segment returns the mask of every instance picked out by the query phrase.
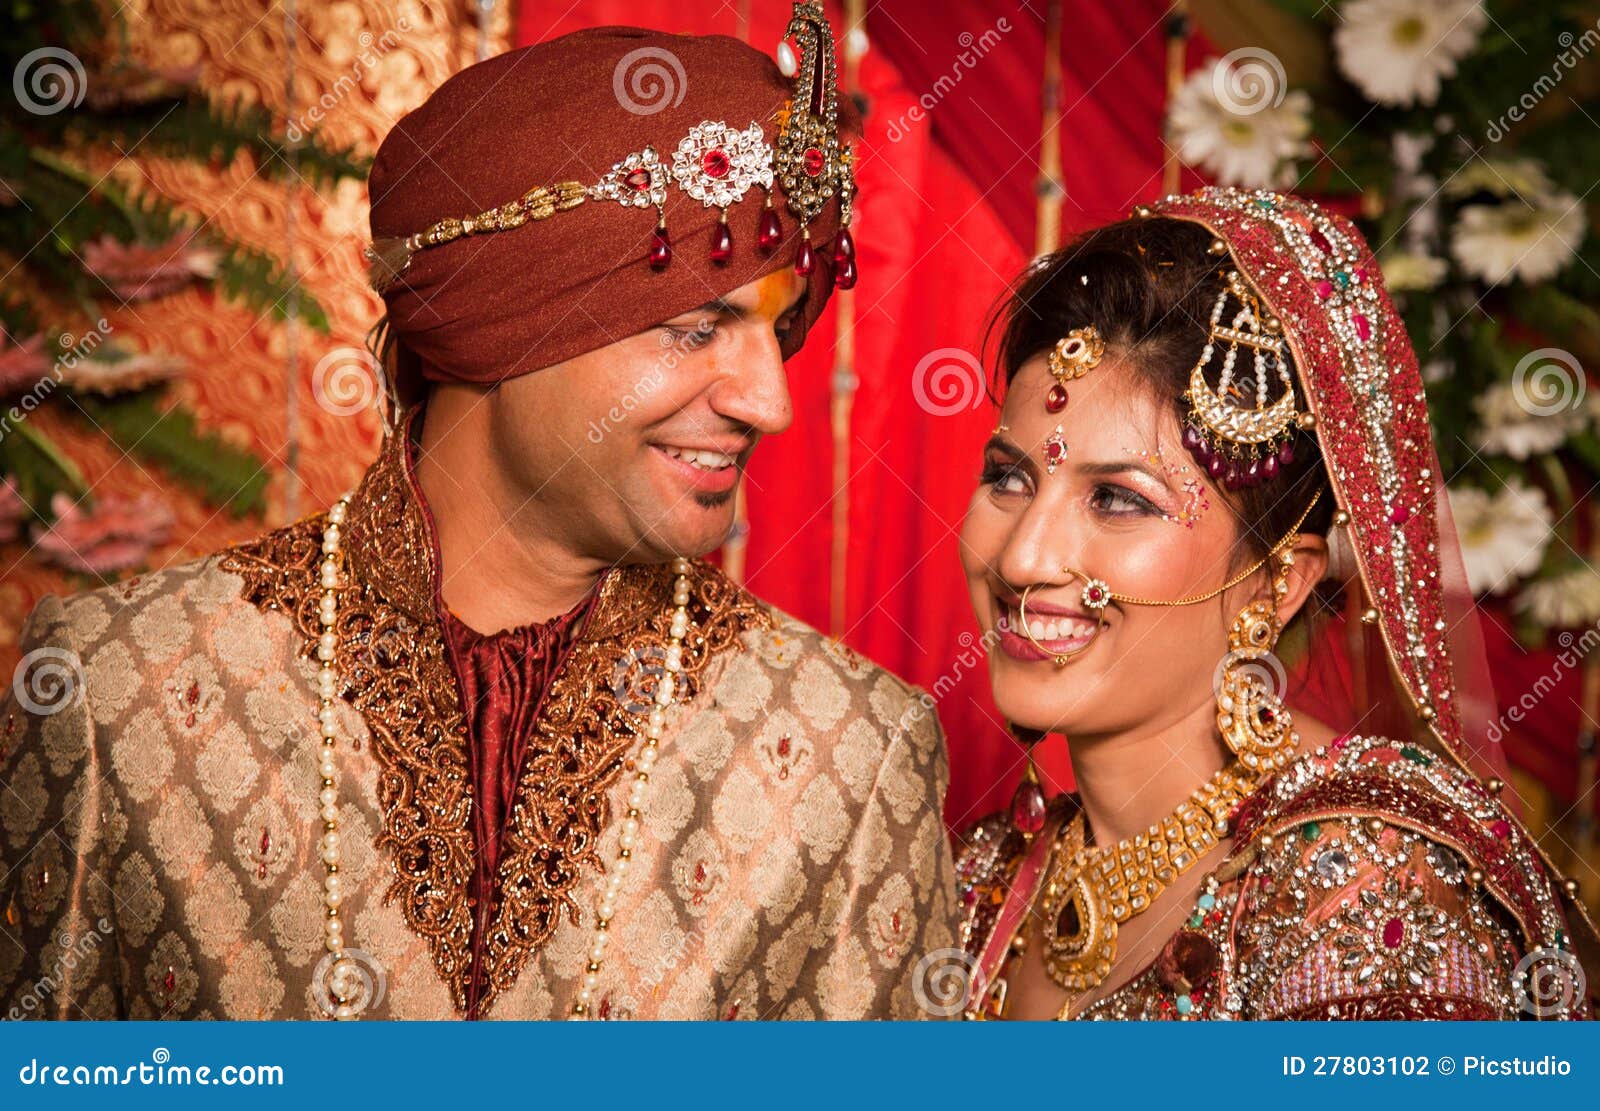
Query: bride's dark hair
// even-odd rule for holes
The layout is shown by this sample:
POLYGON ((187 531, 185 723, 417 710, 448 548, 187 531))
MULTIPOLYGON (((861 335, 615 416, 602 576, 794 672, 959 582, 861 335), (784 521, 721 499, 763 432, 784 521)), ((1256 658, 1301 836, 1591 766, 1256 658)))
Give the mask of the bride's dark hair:
MULTIPOLYGON (((994 388, 998 394, 1030 359, 1045 357, 1061 337, 1073 328, 1093 324, 1107 344, 1107 356, 1120 356, 1183 421, 1189 410, 1183 398, 1191 371, 1209 335, 1209 317, 1230 258, 1209 253, 1214 237, 1197 223, 1163 217, 1129 219, 1088 231, 1060 250, 1039 259, 1021 276, 996 311, 990 330, 999 332, 994 388)), ((1294 432, 1294 460, 1273 480, 1224 494, 1238 518, 1245 543, 1237 556, 1241 565, 1266 555, 1293 525, 1317 491, 1328 484, 1322 457, 1312 433, 1294 432)), ((1302 527, 1305 532, 1327 533, 1334 506, 1325 494, 1302 527)))

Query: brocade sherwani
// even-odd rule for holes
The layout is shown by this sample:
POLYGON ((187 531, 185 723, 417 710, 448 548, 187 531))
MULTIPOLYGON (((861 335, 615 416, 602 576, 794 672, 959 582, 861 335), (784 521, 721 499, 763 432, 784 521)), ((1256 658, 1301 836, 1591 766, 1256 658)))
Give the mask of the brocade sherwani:
MULTIPOLYGON (((35 668, 58 667, 63 685, 30 672, 0 706, 0 1017, 264 1019, 322 1017, 313 983, 324 974, 317 665, 322 517, 316 516, 210 558, 65 600, 45 599, 31 617, 22 648, 35 668)), ((711 566, 695 564, 680 680, 642 807, 641 831, 618 899, 591 1016, 683 1019, 923 1017, 912 982, 921 957, 954 944, 954 878, 940 812, 947 777, 942 735, 914 689, 742 591, 711 566)), ((498 848, 496 906, 478 922, 469 726, 439 621, 437 544, 404 450, 391 443, 351 500, 339 601, 339 804, 346 945, 372 980, 364 1018, 565 1018, 584 976, 596 908, 617 850, 630 764, 668 637, 674 576, 668 567, 626 566, 606 575, 533 720, 498 848)))

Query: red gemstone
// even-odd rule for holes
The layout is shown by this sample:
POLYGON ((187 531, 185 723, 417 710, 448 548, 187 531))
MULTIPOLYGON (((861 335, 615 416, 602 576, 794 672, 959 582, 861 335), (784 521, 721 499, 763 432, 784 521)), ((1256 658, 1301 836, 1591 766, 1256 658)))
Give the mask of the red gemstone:
POLYGON ((1333 249, 1332 244, 1320 230, 1314 229, 1311 232, 1309 237, 1316 248, 1323 254, 1333 254, 1333 249))
POLYGON ((175 990, 175 972, 170 966, 167 970, 163 985, 165 993, 169 996, 173 994, 175 990))
POLYGON ((1385 923, 1382 933, 1382 941, 1387 949, 1398 949, 1403 942, 1405 929, 1403 920, 1397 917, 1392 917, 1385 923))
POLYGON ((1045 402, 1047 410, 1051 413, 1058 413, 1066 407, 1068 400, 1068 392, 1065 387, 1058 383, 1053 385, 1047 394, 1045 402))
POLYGON ((848 258, 837 264, 835 274, 835 285, 839 290, 850 290, 856 285, 858 275, 855 260, 848 258))
POLYGON ((1325 300, 1331 297, 1333 292, 1333 284, 1329 281, 1325 279, 1316 282, 1314 287, 1319 298, 1325 300))
POLYGON ((713 229, 711 241, 710 257, 713 262, 723 264, 729 261, 733 254, 733 241, 730 228, 725 222, 719 222, 713 229))
POLYGON ((634 191, 639 192, 648 189, 651 183, 651 175, 649 171, 641 168, 633 171, 624 178, 624 184, 634 191))
POLYGON ((1490 824, 1490 830, 1499 838, 1503 840, 1509 838, 1512 832, 1512 828, 1509 822, 1503 819, 1499 819, 1490 824))
POLYGON ((1276 721, 1276 713, 1269 707, 1262 707, 1258 712, 1258 718, 1263 724, 1270 725, 1276 721))
POLYGON ((1088 593, 1088 598, 1091 603, 1098 604, 1104 600, 1104 592, 1099 586, 1089 588, 1088 593))
POLYGON ((762 251, 770 251, 782 241, 783 233, 781 221, 777 213, 772 208, 766 208, 763 213, 758 234, 758 245, 762 251))
POLYGON ((649 256, 649 264, 652 269, 657 271, 665 269, 669 264, 672 258, 672 250, 669 238, 665 229, 659 227, 654 234, 652 247, 649 256))
POLYGON ((795 270, 796 274, 803 277, 808 276, 813 272, 815 265, 815 257, 810 241, 806 240, 802 244, 797 255, 795 270))
POLYGON ((846 260, 853 260, 856 256, 855 246, 850 232, 847 227, 840 230, 835 240, 834 249, 834 260, 836 264, 841 264, 846 260))
POLYGON ((961 897, 964 904, 969 906, 976 902, 977 896, 976 888, 968 887, 963 889, 961 897))
POLYGON ((777 744, 777 751, 780 756, 786 757, 790 754, 792 743, 790 735, 784 735, 777 744))
POLYGON ((1025 833, 1036 833, 1043 828, 1046 818, 1046 802, 1042 788, 1035 782, 1025 781, 1017 790, 1013 798, 1011 809, 1013 823, 1017 829, 1025 833))
POLYGON ((724 178, 729 172, 731 165, 728 155, 719 147, 705 152, 702 158, 702 169, 709 176, 716 179, 724 178))
POLYGON ((805 172, 808 176, 816 177, 824 170, 825 156, 819 148, 812 147, 807 149, 803 155, 805 172))
POLYGON ((1044 446, 1045 455, 1048 463, 1058 465, 1063 462, 1066 456, 1066 444, 1059 440, 1047 440, 1044 446))
POLYGON ((1398 527, 1406 524, 1410 517, 1410 510, 1405 506, 1400 504, 1396 504, 1391 507, 1388 515, 1391 523, 1398 527))
POLYGON ((1364 315, 1359 313, 1354 315, 1353 320, 1356 330, 1360 339, 1365 341, 1371 338, 1371 326, 1368 318, 1364 315))
POLYGON ((1365 282, 1367 278, 1367 271, 1365 267, 1356 267, 1352 273, 1352 279, 1357 285, 1365 282))

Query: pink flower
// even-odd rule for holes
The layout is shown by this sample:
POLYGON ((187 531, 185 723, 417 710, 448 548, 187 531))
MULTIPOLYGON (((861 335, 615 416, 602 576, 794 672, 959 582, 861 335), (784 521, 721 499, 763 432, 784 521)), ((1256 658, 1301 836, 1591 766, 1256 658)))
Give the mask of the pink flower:
POLYGON ((148 300, 169 294, 197 279, 210 279, 215 273, 220 254, 213 248, 196 244, 193 233, 179 232, 163 244, 122 244, 109 234, 86 244, 82 252, 82 260, 87 270, 106 284, 113 293, 124 301, 148 300))
POLYGON ((101 575, 141 564, 153 547, 165 541, 175 520, 169 508, 153 494, 147 492, 132 500, 111 495, 97 500, 90 509, 63 493, 55 494, 50 505, 56 521, 46 529, 35 529, 35 543, 45 558, 72 571, 101 575))
POLYGON ((27 508, 18 491, 14 479, 8 476, 0 485, 0 543, 10 542, 18 539, 21 534, 21 524, 27 515, 27 508))
POLYGON ((44 338, 39 334, 13 344, 8 335, 0 329, 0 396, 23 392, 50 374, 52 366, 51 359, 43 352, 44 338))

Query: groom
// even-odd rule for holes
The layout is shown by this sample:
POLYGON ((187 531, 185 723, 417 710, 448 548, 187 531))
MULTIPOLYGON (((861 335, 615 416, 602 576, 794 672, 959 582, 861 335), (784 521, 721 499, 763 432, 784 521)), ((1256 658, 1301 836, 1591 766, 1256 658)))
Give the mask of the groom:
POLYGON ((818 3, 796 4, 792 87, 768 58, 736 41, 606 27, 507 54, 457 74, 386 137, 371 177, 374 273, 388 306, 388 359, 410 404, 358 488, 331 510, 202 561, 38 607, 24 636, 27 658, 0 719, 0 1016, 74 1018, 819 1018, 920 1017, 919 961, 953 943, 953 878, 940 815, 946 768, 938 725, 910 711, 916 692, 748 594, 699 557, 727 536, 743 467, 762 436, 783 431, 792 417, 783 368, 836 285, 854 282, 849 154, 839 140, 831 37, 818 3), (638 64, 676 83, 652 103, 636 99, 638 64))

